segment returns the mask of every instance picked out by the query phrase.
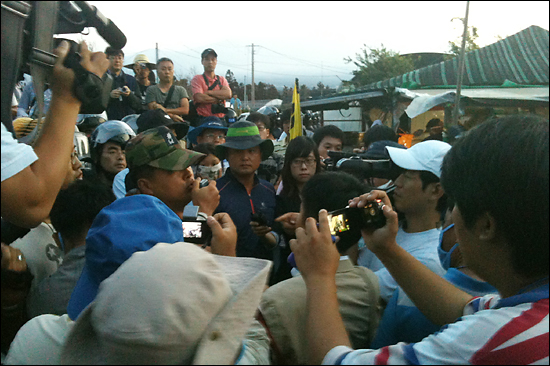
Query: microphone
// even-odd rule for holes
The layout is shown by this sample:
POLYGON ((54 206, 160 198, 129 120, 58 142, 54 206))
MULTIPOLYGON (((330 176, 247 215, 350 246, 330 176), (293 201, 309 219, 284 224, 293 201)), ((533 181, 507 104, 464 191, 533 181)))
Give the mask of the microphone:
POLYGON ((116 49, 122 49, 125 45, 127 41, 126 37, 122 31, 109 19, 105 17, 102 13, 98 11, 96 7, 89 4, 85 1, 74 1, 82 11, 84 16, 89 22, 85 25, 94 27, 106 42, 112 47, 116 49))

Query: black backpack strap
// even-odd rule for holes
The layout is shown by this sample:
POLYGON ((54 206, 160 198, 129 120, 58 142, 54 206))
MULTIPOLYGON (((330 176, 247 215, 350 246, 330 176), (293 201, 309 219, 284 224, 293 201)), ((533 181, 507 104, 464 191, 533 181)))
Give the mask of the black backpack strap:
POLYGON ((175 85, 172 85, 165 100, 163 104, 164 107, 167 108, 167 105, 173 94, 175 87, 175 85))
POLYGON ((219 76, 216 76, 216 80, 213 84, 209 86, 208 80, 204 74, 201 75, 203 76, 206 86, 207 84, 208 90, 213 90, 219 84, 221 89, 221 85, 219 80, 219 76))

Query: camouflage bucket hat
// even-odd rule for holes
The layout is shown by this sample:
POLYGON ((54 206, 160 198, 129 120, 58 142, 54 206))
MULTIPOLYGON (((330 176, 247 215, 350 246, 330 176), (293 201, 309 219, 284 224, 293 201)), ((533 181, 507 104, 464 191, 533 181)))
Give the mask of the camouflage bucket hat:
POLYGON ((128 142, 125 153, 127 162, 129 169, 145 165, 171 171, 177 171, 185 169, 205 156, 204 154, 189 150, 183 148, 179 141, 167 126, 160 126, 155 128, 149 129, 139 134, 128 142))

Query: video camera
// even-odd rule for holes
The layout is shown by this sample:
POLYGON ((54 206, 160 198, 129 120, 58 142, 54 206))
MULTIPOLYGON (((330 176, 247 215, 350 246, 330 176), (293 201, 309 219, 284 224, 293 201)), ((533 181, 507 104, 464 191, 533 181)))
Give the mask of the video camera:
MULTIPOLYGON (((80 33, 87 27, 93 27, 112 48, 121 49, 126 45, 126 37, 114 23, 85 1, 1 1, 2 21, 2 106, 1 117, 8 130, 13 131, 11 123, 11 101, 15 85, 24 72, 32 75, 37 93, 37 101, 42 99, 36 84, 45 84, 44 74, 51 74, 51 70, 55 64, 57 56, 52 53, 54 48, 54 34, 80 33)), ((102 79, 80 66, 80 56, 77 43, 70 40, 71 48, 63 64, 75 71, 74 93, 82 103, 80 114, 101 114, 107 106, 113 79, 106 73, 102 79)))
POLYGON ((329 157, 324 162, 328 171, 343 171, 352 174, 362 181, 374 177, 388 179, 395 181, 400 174, 402 173, 403 169, 394 164, 390 159, 370 159, 364 154, 354 154, 332 151, 328 151, 329 157))

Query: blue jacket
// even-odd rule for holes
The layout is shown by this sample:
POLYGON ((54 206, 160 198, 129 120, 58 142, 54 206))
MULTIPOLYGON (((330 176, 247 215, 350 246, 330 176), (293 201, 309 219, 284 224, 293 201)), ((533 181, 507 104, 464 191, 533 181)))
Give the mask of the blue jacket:
POLYGON ((259 237, 255 235, 250 226, 250 220, 252 213, 260 212, 264 214, 268 222, 269 227, 273 225, 276 202, 276 197, 275 190, 272 184, 255 176, 255 184, 250 193, 246 189, 232 174, 229 167, 224 175, 216 181, 220 196, 220 202, 215 212, 224 212, 228 213, 236 226, 237 230, 237 244, 236 251, 238 257, 252 257, 273 260, 273 250, 266 248, 260 241, 259 237))

